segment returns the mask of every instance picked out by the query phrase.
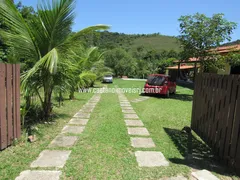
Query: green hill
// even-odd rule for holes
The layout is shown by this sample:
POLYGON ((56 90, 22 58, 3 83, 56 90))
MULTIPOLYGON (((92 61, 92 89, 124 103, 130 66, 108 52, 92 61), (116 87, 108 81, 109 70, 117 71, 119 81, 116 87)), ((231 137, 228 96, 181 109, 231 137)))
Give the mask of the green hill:
POLYGON ((88 45, 92 45, 100 47, 102 49, 112 49, 117 47, 121 47, 129 51, 133 50, 139 47, 143 47, 148 50, 155 50, 159 52, 160 51, 164 50, 168 51, 173 50, 179 52, 180 50, 180 46, 175 37, 171 36, 167 36, 158 34, 159 33, 149 34, 128 34, 113 32, 103 31, 105 32, 96 32, 92 34, 90 34, 85 37, 84 38, 88 45))
POLYGON ((143 46, 148 49, 155 49, 157 51, 168 50, 166 51, 173 50, 174 50, 178 52, 180 51, 180 46, 176 38, 175 37, 159 35, 155 35, 157 36, 147 36, 136 38, 133 42, 133 44, 129 47, 134 48, 136 48, 140 46, 143 46))

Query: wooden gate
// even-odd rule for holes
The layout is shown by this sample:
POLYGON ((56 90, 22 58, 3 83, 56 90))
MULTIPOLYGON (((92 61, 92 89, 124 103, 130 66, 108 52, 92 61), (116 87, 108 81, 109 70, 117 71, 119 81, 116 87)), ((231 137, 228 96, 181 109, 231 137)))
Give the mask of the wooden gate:
POLYGON ((205 74, 198 74, 196 77, 194 92, 193 108, 192 115, 192 121, 191 126, 194 131, 209 145, 220 158, 224 163, 235 168, 239 173, 240 169, 240 76, 234 75, 229 75, 205 74))
POLYGON ((9 146, 13 143, 14 139, 19 138, 21 134, 20 112, 20 65, 18 64, 4 64, 0 63, 0 150, 4 149, 9 146))

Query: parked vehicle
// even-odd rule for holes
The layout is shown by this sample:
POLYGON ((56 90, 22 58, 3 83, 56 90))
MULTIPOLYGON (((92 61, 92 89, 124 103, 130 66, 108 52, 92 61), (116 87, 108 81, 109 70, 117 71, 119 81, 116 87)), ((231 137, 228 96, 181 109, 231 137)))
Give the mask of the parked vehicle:
POLYGON ((149 75, 144 87, 144 94, 156 94, 163 95, 167 97, 169 97, 170 94, 175 94, 176 92, 176 82, 173 81, 170 76, 162 74, 152 74, 150 75, 149 75))
POLYGON ((103 77, 103 81, 101 82, 106 83, 113 83, 113 76, 111 75, 106 75, 103 77))

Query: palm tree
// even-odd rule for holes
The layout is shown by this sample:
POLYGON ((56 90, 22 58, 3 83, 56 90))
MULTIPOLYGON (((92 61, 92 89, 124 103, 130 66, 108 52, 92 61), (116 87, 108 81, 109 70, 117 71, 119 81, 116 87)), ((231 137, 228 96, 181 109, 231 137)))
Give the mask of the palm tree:
POLYGON ((109 27, 105 25, 97 25, 86 28, 76 33, 72 36, 70 36, 74 18, 75 0, 44 0, 40 1, 37 7, 37 17, 29 22, 24 21, 21 15, 17 10, 13 3, 9 0, 0 0, 0 16, 2 16, 9 31, 0 31, 0 35, 7 44, 12 47, 15 57, 22 58, 36 62, 33 67, 22 75, 22 88, 37 95, 40 99, 43 110, 44 118, 48 119, 51 112, 51 98, 54 87, 59 84, 59 82, 63 83, 64 79, 67 74, 68 69, 72 67, 72 63, 70 60, 74 49, 81 46, 81 35, 97 30, 107 30, 109 27), (40 93, 43 88, 43 97, 40 93))
POLYGON ((81 49, 81 51, 76 51, 76 53, 73 52, 72 60, 73 64, 74 62, 75 68, 73 67, 69 73, 70 81, 70 93, 69 97, 70 99, 74 99, 74 93, 78 86, 79 80, 80 82, 79 76, 82 72, 91 70, 92 66, 97 62, 100 61, 104 53, 100 53, 98 48, 96 47, 91 47, 87 49, 81 49))

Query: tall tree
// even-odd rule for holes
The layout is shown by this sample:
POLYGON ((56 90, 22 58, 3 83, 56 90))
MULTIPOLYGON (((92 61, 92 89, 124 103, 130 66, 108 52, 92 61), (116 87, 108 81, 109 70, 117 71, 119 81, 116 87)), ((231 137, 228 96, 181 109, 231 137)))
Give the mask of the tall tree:
POLYGON ((207 17, 206 15, 197 13, 198 14, 192 15, 182 16, 179 18, 180 26, 180 34, 179 39, 183 47, 184 52, 182 54, 184 59, 188 59, 190 57, 195 57, 200 59, 202 63, 208 62, 214 62, 215 53, 209 50, 215 47, 220 46, 221 43, 227 40, 231 41, 231 35, 234 29, 236 28, 237 24, 229 21, 224 18, 224 14, 215 14, 211 17, 207 17), (209 59, 212 61, 205 61, 209 59))
POLYGON ((128 53, 123 49, 121 48, 116 48, 112 50, 105 53, 105 64, 106 66, 111 68, 114 70, 114 74, 117 76, 122 76, 124 75, 129 76, 133 76, 135 73, 136 66, 137 64, 135 59, 128 53))
POLYGON ((78 47, 81 46, 80 36, 86 33, 101 29, 106 30, 109 26, 100 25, 89 27, 70 36, 72 26, 74 19, 75 0, 45 0, 39 1, 37 8, 37 16, 30 21, 26 21, 18 11, 13 3, 8 0, 1 0, 0 7, 0 16, 2 16, 9 30, 7 31, 0 31, 0 35, 10 47, 12 47, 14 52, 16 52, 16 58, 30 59, 37 62, 36 63, 33 68, 28 71, 23 75, 22 84, 23 89, 27 89, 38 95, 41 102, 45 119, 48 119, 52 109, 51 99, 53 90, 56 85, 59 84, 59 77, 64 77, 64 73, 71 64, 70 61, 74 47, 78 47), (43 95, 42 97, 39 90, 43 89, 43 95))

